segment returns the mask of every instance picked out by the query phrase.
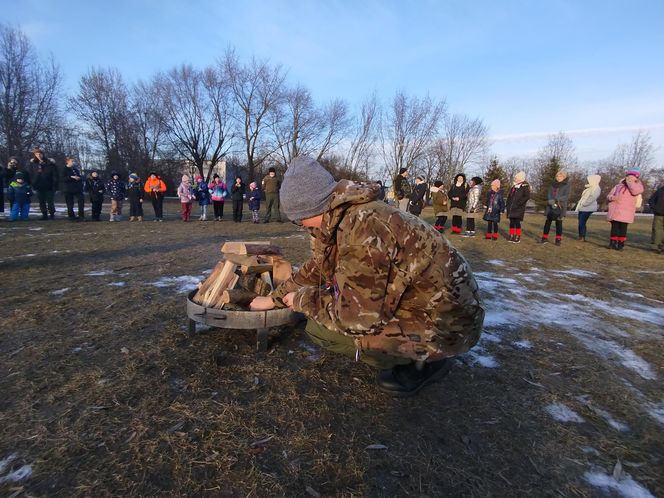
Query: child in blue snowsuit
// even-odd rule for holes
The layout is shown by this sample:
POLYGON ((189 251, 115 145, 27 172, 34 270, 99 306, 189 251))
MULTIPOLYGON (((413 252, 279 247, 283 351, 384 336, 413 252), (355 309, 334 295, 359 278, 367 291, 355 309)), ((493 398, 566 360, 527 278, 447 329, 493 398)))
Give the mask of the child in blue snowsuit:
POLYGON ((252 219, 253 223, 259 223, 260 221, 259 215, 261 194, 257 187, 256 181, 255 182, 250 183, 250 192, 248 196, 248 206, 252 214, 252 219))
POLYGON ((15 221, 19 219, 27 221, 29 217, 30 202, 33 192, 31 187, 25 180, 25 174, 19 170, 15 175, 14 179, 10 183, 8 189, 8 199, 11 207, 10 214, 10 221, 15 221))
POLYGON ((209 188, 208 183, 204 180, 202 176, 196 176, 196 185, 194 189, 194 193, 195 197, 198 201, 200 208, 200 221, 206 221, 207 215, 207 208, 211 201, 211 197, 209 188))

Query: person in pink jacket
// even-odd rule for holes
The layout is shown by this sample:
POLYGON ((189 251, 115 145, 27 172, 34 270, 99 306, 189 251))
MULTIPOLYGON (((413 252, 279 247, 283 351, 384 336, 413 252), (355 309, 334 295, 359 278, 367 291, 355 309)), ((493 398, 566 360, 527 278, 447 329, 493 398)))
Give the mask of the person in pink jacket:
POLYGON ((633 223, 638 202, 644 190, 644 186, 640 180, 640 172, 636 170, 630 170, 619 184, 615 186, 607 196, 608 203, 608 214, 607 219, 611 224, 610 242, 609 249, 623 250, 626 238, 628 224, 633 223))

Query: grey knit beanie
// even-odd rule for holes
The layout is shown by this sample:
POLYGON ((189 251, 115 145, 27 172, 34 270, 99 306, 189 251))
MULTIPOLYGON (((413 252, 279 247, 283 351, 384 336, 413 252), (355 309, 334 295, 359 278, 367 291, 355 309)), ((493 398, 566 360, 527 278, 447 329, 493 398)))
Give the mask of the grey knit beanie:
POLYGON ((298 221, 316 216, 324 212, 330 197, 334 190, 337 183, 329 172, 322 167, 319 163, 312 158, 307 156, 293 158, 284 175, 280 191, 281 206, 290 220, 298 221))

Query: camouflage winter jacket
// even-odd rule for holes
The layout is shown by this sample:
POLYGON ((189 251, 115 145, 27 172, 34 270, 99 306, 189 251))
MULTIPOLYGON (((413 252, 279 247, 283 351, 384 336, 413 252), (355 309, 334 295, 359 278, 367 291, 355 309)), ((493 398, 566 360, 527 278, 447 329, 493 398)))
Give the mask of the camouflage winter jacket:
POLYGON ((478 341, 483 323, 484 313, 476 282, 466 261, 446 239, 424 222, 376 200, 379 187, 373 184, 365 185, 342 180, 338 183, 320 229, 310 229, 313 256, 286 282, 276 289, 274 296, 278 304, 288 292, 296 292, 293 308, 328 329, 354 337, 358 350, 373 350, 411 359, 436 359, 457 355, 466 351, 478 341))

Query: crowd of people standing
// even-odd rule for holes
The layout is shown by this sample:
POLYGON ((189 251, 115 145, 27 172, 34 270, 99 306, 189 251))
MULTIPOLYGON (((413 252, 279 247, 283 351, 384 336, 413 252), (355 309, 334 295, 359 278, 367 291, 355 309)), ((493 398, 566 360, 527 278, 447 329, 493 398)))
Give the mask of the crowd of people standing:
MULTIPOLYGON (((435 218, 433 227, 443 233, 447 220, 451 217, 450 234, 468 237, 476 237, 476 221, 480 215, 487 222, 485 236, 487 240, 497 241, 499 237, 499 224, 503 212, 509 221, 509 243, 521 243, 522 227, 527 205, 531 197, 531 187, 527 181, 525 172, 521 171, 515 174, 505 200, 499 179, 492 179, 488 190, 482 199, 483 178, 475 176, 468 182, 464 173, 457 174, 447 189, 440 180, 435 181, 429 190, 435 218), (465 232, 463 228, 464 217, 466 224, 465 232)), ((644 188, 639 170, 629 169, 619 183, 615 185, 607 196, 608 206, 607 219, 611 225, 609 249, 624 250, 628 227, 634 220, 636 211, 641 207, 644 188)), ((555 245, 561 246, 563 236, 563 221, 567 214, 570 197, 570 186, 567 171, 559 170, 547 191, 544 223, 539 243, 548 244, 551 227, 555 226, 555 245)), ((394 180, 394 192, 399 208, 419 217, 425 202, 426 185, 423 177, 417 177, 413 188, 408 180, 408 169, 402 168, 394 180)), ((598 210, 598 200, 601 194, 600 175, 588 175, 585 188, 575 206, 575 210, 578 214, 578 240, 585 241, 587 233, 587 222, 591 215, 598 210)), ((664 186, 660 186, 647 201, 654 214, 652 243, 659 252, 664 252, 664 186)))

